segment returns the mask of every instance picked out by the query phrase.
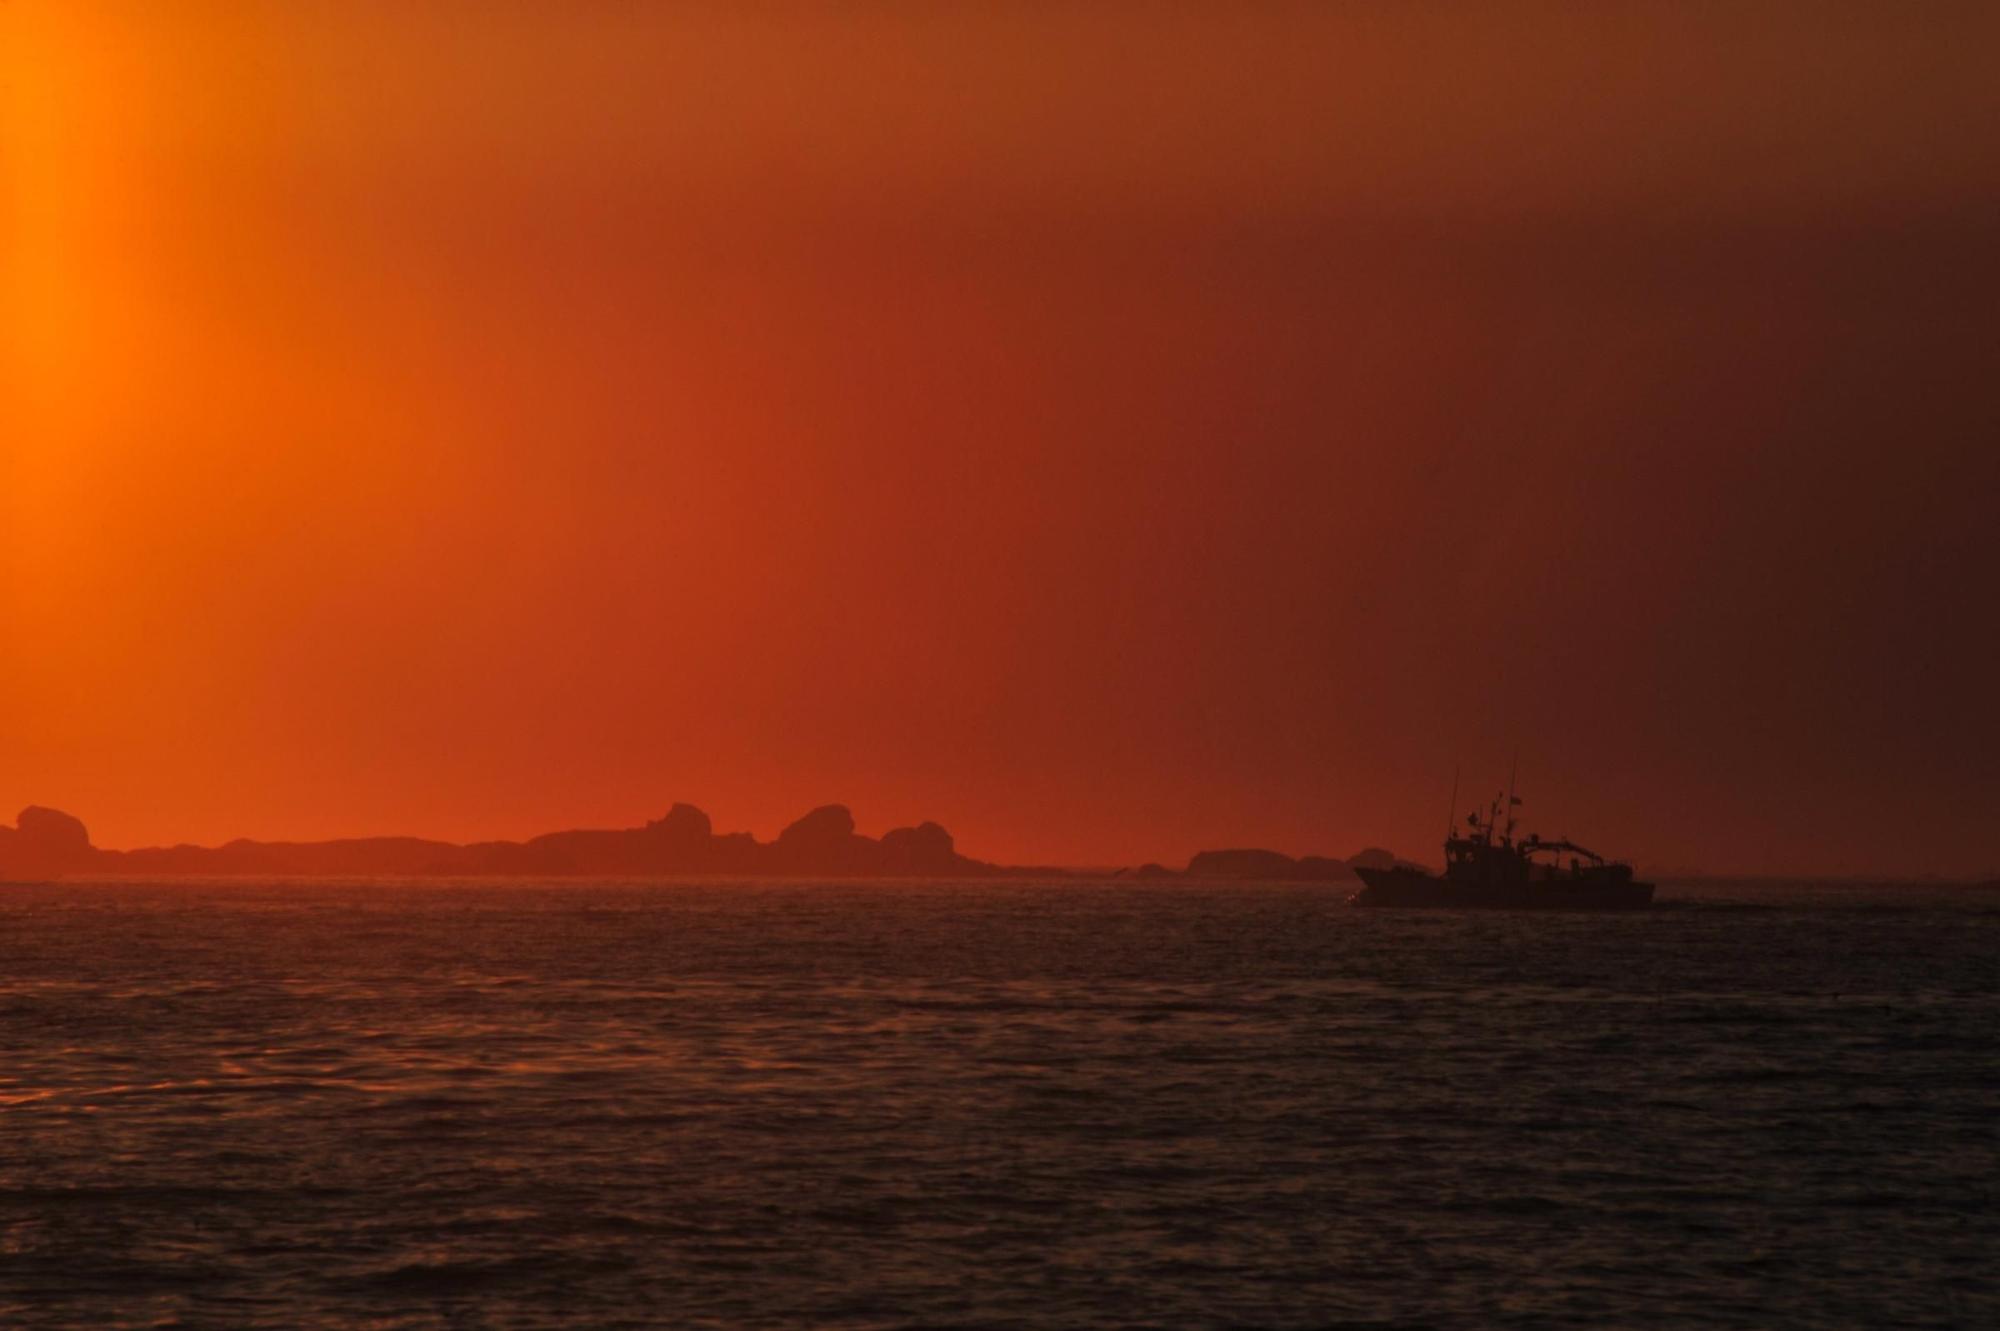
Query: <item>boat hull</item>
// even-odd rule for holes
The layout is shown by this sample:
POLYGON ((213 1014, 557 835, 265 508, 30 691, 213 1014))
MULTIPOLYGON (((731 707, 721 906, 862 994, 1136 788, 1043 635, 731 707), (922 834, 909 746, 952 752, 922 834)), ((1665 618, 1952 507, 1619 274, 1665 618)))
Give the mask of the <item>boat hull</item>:
POLYGON ((1364 885, 1349 901, 1359 906, 1447 909, 1555 910, 1629 910, 1650 908, 1655 893, 1652 883, 1553 879, 1520 883, 1461 882, 1405 868, 1355 868, 1364 885))

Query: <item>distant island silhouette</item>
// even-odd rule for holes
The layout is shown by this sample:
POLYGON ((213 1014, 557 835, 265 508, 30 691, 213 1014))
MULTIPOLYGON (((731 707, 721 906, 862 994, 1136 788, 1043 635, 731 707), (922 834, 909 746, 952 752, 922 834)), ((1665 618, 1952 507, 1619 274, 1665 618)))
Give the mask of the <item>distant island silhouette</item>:
MULTIPOLYGON (((815 808, 766 842, 744 832, 717 834, 707 813, 689 803, 675 803, 664 816, 633 829, 555 831, 520 842, 490 841, 460 844, 414 837, 371 837, 309 842, 268 842, 240 839, 211 847, 188 845, 117 850, 96 847, 81 819, 40 805, 21 810, 14 827, 0 826, 0 880, 33 881, 75 875, 415 877, 529 876, 988 877, 1077 876, 1079 871, 1051 866, 1004 866, 963 856, 946 829, 933 821, 894 829, 877 838, 858 834, 851 811, 838 803, 815 808)), ((1370 848, 1346 860, 1316 855, 1296 858, 1263 848, 1200 851, 1182 871, 1151 863, 1109 875, 1137 880, 1352 881, 1354 865, 1388 865, 1399 861, 1388 851, 1370 848)))

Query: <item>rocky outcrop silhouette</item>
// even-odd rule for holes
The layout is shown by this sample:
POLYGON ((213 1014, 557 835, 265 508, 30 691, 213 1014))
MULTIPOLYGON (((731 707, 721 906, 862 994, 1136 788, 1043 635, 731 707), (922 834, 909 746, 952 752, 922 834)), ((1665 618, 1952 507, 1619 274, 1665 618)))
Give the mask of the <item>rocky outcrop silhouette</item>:
POLYGON ((1385 850, 1370 847, 1345 860, 1333 857, 1312 855, 1297 858, 1268 849, 1244 848, 1201 851, 1192 857, 1186 869, 1178 874, 1151 863, 1132 873, 1133 877, 1158 879, 1175 877, 1206 880, 1281 882, 1342 882, 1359 881, 1353 871, 1356 866, 1373 867, 1407 863, 1385 850))
POLYGON ((913 874, 933 874, 945 872, 957 859, 953 838, 943 827, 934 822, 927 821, 917 826, 893 829, 883 836, 881 842, 883 852, 905 872, 913 874))
MULTIPOLYGON (((811 810, 766 843, 744 832, 718 834, 705 811, 677 802, 660 818, 630 829, 575 829, 536 836, 524 842, 490 841, 463 845, 411 837, 372 837, 313 842, 263 842, 241 839, 212 847, 181 845, 119 851, 94 848, 84 823, 68 814, 34 805, 22 811, 13 827, 0 826, 0 881, 36 881, 74 875, 393 877, 462 876, 571 876, 620 877, 709 876, 824 877, 1065 877, 1069 871, 1045 866, 1001 866, 962 856, 947 829, 931 821, 889 830, 878 839, 861 834, 848 807, 834 803, 811 810)), ((1388 851, 1370 847, 1348 860, 1321 856, 1292 857, 1266 848, 1202 850, 1179 872, 1151 862, 1119 875, 1139 880, 1179 880, 1346 882, 1354 878, 1351 866, 1402 863, 1388 851)))
POLYGON ((767 851, 772 871, 785 874, 822 872, 846 876, 867 873, 866 865, 880 849, 879 843, 856 835, 853 814, 843 805, 829 805, 816 808, 783 829, 767 851))
POLYGON ((1200 852, 1191 858, 1184 877, 1241 881, 1348 881, 1355 878, 1345 861, 1324 856, 1310 856, 1298 859, 1269 849, 1231 849, 1200 852))
POLYGON ((38 806, 28 806, 17 815, 16 832, 23 845, 32 845, 56 857, 73 857, 87 854, 92 848, 87 829, 80 820, 66 813, 38 806))
POLYGON ((14 828, 0 827, 0 880, 35 880, 74 874, 277 876, 600 876, 964 877, 1050 873, 1045 869, 1008 869, 959 855, 950 834, 934 821, 891 830, 879 839, 861 835, 845 805, 823 805, 788 826, 770 843, 745 833, 717 834, 708 815, 691 804, 677 803, 662 817, 632 829, 579 829, 546 834, 521 842, 493 841, 465 845, 408 837, 359 838, 306 843, 239 840, 212 847, 185 845, 117 851, 94 848, 82 823, 69 815, 35 806, 23 811, 14 828))
POLYGON ((648 823, 644 830, 661 845, 684 847, 704 845, 713 837, 712 819, 704 811, 688 803, 675 803, 664 817, 648 823))
POLYGON ((447 843, 407 837, 376 837, 311 843, 235 840, 218 847, 183 845, 125 851, 99 850, 90 873, 225 876, 401 876, 422 871, 415 867, 459 849, 447 843))
POLYGON ((1185 872, 1188 877, 1246 880, 1288 879, 1297 876, 1298 863, 1290 856, 1268 849, 1225 849, 1199 852, 1192 857, 1185 872))
POLYGON ((0 827, 0 879, 39 879, 88 870, 96 854, 84 823, 67 813, 31 805, 20 812, 13 827, 0 827))

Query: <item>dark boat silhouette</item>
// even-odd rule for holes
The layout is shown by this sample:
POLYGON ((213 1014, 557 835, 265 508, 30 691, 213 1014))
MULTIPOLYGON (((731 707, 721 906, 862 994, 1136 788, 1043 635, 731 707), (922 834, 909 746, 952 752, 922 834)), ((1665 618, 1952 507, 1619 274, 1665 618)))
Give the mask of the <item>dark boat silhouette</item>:
POLYGON ((1612 861, 1567 839, 1547 841, 1534 834, 1516 840, 1513 810, 1522 801, 1510 795, 1496 798, 1483 817, 1476 811, 1468 815, 1465 834, 1459 834, 1455 818, 1445 841, 1445 869, 1441 877, 1410 865, 1353 868, 1365 886, 1349 899, 1355 905, 1432 908, 1561 909, 1644 909, 1652 904, 1654 885, 1636 881, 1631 864, 1612 861))

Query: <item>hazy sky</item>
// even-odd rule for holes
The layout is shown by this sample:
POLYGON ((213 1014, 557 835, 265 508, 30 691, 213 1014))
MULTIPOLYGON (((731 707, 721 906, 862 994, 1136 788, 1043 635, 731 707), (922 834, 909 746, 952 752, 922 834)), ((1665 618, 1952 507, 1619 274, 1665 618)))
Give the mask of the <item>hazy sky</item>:
POLYGON ((102 844, 411 831, 462 838, 643 821, 680 798, 765 835, 813 803, 848 801, 867 831, 932 816, 980 857, 1115 863, 1234 843, 1343 854, 1373 843, 1433 858, 1455 765, 1489 791, 1518 751, 1533 824, 1658 863, 1744 869, 1986 871, 2000 865, 2000 563, 1993 512, 2000 489, 2000 8, 1985 4, 1299 5, 9 4, 0 31, 0 819, 33 799, 83 815, 102 844))

